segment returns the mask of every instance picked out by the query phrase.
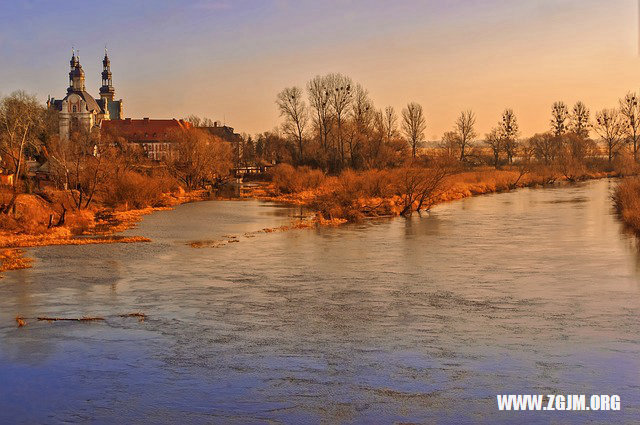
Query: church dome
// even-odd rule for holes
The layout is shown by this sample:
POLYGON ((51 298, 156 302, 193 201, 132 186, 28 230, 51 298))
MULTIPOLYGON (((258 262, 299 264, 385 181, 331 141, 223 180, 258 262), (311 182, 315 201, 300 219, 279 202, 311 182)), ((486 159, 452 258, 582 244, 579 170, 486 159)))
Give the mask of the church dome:
POLYGON ((70 72, 70 76, 71 78, 78 77, 83 77, 85 76, 84 71, 83 71, 81 66, 79 65, 78 65, 70 72))

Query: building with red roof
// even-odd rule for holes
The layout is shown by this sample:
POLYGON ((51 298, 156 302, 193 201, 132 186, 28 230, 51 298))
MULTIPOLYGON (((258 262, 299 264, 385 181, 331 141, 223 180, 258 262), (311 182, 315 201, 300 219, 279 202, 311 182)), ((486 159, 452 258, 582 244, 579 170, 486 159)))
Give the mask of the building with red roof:
POLYGON ((124 138, 127 142, 140 144, 151 159, 160 160, 164 158, 169 150, 170 146, 170 137, 171 133, 177 130, 186 130, 192 128, 192 124, 183 120, 169 119, 148 119, 150 118, 136 119, 126 118, 122 120, 104 120, 101 124, 101 134, 124 138))

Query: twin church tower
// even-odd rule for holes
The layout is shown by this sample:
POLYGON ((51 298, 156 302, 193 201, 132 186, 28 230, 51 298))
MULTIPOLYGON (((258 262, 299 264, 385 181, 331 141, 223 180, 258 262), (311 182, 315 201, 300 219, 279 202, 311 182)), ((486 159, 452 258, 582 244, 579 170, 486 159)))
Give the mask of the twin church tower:
POLYGON ((95 127, 100 126, 103 120, 120 120, 123 116, 123 100, 114 100, 115 92, 112 82, 112 74, 110 68, 110 61, 106 48, 103 60, 103 70, 101 74, 102 84, 99 90, 100 97, 96 99, 85 90, 85 75, 76 52, 72 50, 72 56, 70 61, 69 84, 66 96, 60 100, 50 98, 47 103, 48 107, 59 111, 60 139, 68 139, 72 126, 78 126, 85 130, 90 130, 95 127))

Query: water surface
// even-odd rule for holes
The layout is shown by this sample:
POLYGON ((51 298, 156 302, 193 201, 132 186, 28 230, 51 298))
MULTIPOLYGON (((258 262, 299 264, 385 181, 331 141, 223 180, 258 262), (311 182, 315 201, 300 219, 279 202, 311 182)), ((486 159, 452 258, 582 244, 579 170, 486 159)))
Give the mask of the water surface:
POLYGON ((287 224, 300 210, 257 201, 218 201, 195 203, 151 215, 128 233, 151 237, 152 243, 34 248, 28 253, 36 259, 33 269, 7 273, 0 285, 0 423, 397 423, 632 422, 640 416, 640 271, 635 237, 626 233, 612 211, 609 196, 615 182, 603 180, 549 189, 528 189, 473 198, 438 206, 427 215, 347 226, 244 236, 246 232, 287 224), (504 393, 619 394, 623 400, 621 412, 498 412, 494 395, 504 393), (17 316, 104 316, 107 321, 90 323, 28 321, 28 326, 18 329, 13 318, 17 316), (240 241, 217 248, 194 249, 187 244, 192 241, 229 240, 234 235, 240 241), (117 315, 140 311, 150 316, 143 322, 117 315))

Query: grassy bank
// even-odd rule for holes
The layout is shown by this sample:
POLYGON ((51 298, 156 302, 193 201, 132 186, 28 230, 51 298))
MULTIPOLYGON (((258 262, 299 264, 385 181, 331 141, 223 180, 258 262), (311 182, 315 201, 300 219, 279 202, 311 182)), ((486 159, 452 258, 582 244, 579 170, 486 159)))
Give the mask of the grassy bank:
MULTIPOLYGON (((525 169, 515 167, 496 170, 492 168, 478 168, 468 171, 436 164, 430 167, 405 167, 391 170, 347 171, 337 176, 327 176, 319 171, 303 167, 295 169, 289 166, 276 167, 272 174, 272 182, 253 191, 252 196, 267 200, 306 206, 316 212, 319 220, 341 220, 351 222, 374 217, 409 215, 414 212, 428 209, 439 203, 483 194, 506 191, 524 187, 543 186, 570 179, 547 168, 525 169)), ((614 176, 615 172, 586 172, 580 176, 580 180, 614 176)))
POLYGON ((60 205, 66 205, 60 199, 50 200, 59 196, 64 196, 64 193, 32 194, 21 194, 16 197, 14 213, 0 216, 3 221, 0 225, 0 248, 31 247, 49 245, 72 245, 106 243, 122 243, 148 241, 148 239, 134 236, 130 237, 113 236, 113 234, 129 229, 142 219, 142 217, 155 211, 169 209, 175 205, 202 199, 207 196, 206 192, 197 191, 188 193, 180 192, 165 195, 160 203, 142 208, 128 209, 124 205, 117 208, 107 208, 99 204, 87 209, 60 209, 60 205))
POLYGON ((80 210, 63 208, 65 192, 49 192, 45 194, 19 194, 15 201, 15 211, 11 214, 0 214, 0 272, 31 267, 32 260, 24 257, 24 251, 18 248, 58 245, 84 245, 93 244, 150 242, 148 238, 140 236, 120 236, 115 234, 134 227, 146 215, 156 211, 170 209, 176 205, 208 198, 208 192, 202 191, 189 192, 180 191, 164 194, 160 202, 153 206, 131 209, 127 209, 125 204, 114 209, 97 203, 90 208, 80 210))
POLYGON ((613 197, 616 208, 622 220, 628 225, 636 231, 640 232, 640 177, 629 177, 622 180, 616 189, 613 197))
MULTIPOLYGON (((13 270, 29 268, 31 267, 32 259, 24 257, 24 250, 18 249, 2 249, 0 252, 0 273, 5 271, 9 270, 13 270)), ((0 275, 0 279, 2 277, 1 273, 0 275)))

